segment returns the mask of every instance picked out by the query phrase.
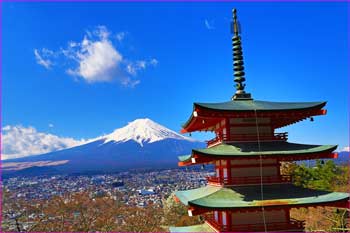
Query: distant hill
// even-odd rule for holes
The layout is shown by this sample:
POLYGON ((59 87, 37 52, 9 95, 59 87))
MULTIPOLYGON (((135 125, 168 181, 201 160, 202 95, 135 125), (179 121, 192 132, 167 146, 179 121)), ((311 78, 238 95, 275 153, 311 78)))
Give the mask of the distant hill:
MULTIPOLYGON (((350 152, 343 151, 338 153, 338 158, 336 159, 329 159, 332 160, 338 165, 350 165, 350 152)), ((307 165, 308 166, 314 166, 316 164, 315 160, 312 160, 308 161, 298 161, 298 164, 303 164, 303 163, 307 165)), ((326 160, 325 158, 324 160, 326 160)))
POLYGON ((124 127, 116 130, 111 134, 99 137, 85 144, 67 149, 44 154, 2 161, 4 166, 3 173, 8 174, 40 174, 53 173, 100 172, 105 172, 118 171, 133 168, 152 168, 177 167, 177 156, 190 153, 192 148, 201 148, 205 147, 205 143, 183 136, 149 119, 139 119, 130 123, 124 127), (47 161, 49 161, 50 166, 44 166, 47 161), (26 164, 25 168, 18 170, 24 164, 26 164), (28 167, 31 163, 34 167, 28 167), (44 165, 36 166, 39 163, 44 165))
POLYGON ((338 154, 338 158, 333 160, 336 162, 334 163, 339 164, 349 164, 350 162, 350 152, 348 152, 342 151, 344 152, 339 152, 338 154))

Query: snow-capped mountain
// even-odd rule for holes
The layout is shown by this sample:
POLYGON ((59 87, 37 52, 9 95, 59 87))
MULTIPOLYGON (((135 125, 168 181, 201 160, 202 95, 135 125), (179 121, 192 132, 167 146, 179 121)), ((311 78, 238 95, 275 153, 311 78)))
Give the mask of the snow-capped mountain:
POLYGON ((61 150, 40 155, 35 155, 22 158, 7 160, 3 161, 3 171, 6 173, 20 170, 21 174, 25 173, 26 169, 32 174, 37 172, 46 174, 52 171, 52 173, 97 171, 115 171, 133 168, 154 168, 177 167, 177 156, 191 153, 191 148, 202 148, 206 145, 203 142, 197 141, 179 134, 149 119, 138 119, 123 127, 115 130, 110 134, 98 137, 89 141, 85 144, 61 150))
POLYGON ((167 139, 174 139, 183 140, 194 141, 193 139, 183 136, 147 118, 143 119, 138 119, 131 122, 126 126, 122 128, 117 129, 112 133, 101 138, 105 139, 105 143, 112 142, 110 141, 117 142, 125 142, 131 140, 138 142, 142 147, 144 143, 151 143, 162 140, 167 139))

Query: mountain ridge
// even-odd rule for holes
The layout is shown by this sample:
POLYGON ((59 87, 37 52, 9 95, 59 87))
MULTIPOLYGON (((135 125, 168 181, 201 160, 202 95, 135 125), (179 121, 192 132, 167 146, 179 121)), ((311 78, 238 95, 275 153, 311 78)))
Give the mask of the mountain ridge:
POLYGON ((57 151, 36 155, 2 161, 5 166, 3 172, 15 173, 21 171, 17 169, 21 164, 27 163, 25 169, 30 170, 46 171, 44 168, 36 169, 28 169, 31 163, 35 166, 43 161, 58 165, 49 165, 59 172, 80 172, 96 170, 110 171, 114 171, 132 168, 140 168, 147 167, 152 168, 173 167, 177 167, 177 157, 191 152, 192 148, 201 148, 205 146, 205 143, 183 136, 147 118, 134 120, 124 127, 114 130, 112 133, 89 140, 87 143, 57 151), (6 168, 6 163, 11 165, 6 168), (68 161, 63 163, 59 161, 68 161))
POLYGON ((119 142, 125 142, 129 140, 133 140, 137 142, 143 147, 143 142, 151 143, 168 138, 181 139, 192 141, 196 141, 195 140, 184 136, 177 133, 153 121, 148 118, 144 118, 142 119, 137 119, 129 123, 124 127, 114 130, 112 133, 105 136, 105 143, 112 141, 119 142))

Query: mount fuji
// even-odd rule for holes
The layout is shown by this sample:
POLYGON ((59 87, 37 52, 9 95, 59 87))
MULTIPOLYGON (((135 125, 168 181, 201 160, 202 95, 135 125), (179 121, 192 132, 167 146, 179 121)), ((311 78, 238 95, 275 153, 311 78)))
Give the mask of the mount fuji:
POLYGON ((110 134, 98 137, 90 140, 85 144, 74 147, 40 155, 29 156, 22 158, 6 160, 2 162, 4 174, 24 174, 22 175, 34 174, 91 172, 110 172, 124 170, 134 168, 152 168, 177 167, 177 156, 190 153, 192 148, 203 148, 205 143, 181 135, 147 118, 145 119, 138 119, 121 128, 115 130, 110 134))

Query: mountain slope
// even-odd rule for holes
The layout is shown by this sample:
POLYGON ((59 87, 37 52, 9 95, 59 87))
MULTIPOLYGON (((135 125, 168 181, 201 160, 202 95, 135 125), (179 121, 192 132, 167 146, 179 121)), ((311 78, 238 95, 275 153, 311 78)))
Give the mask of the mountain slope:
MULTIPOLYGON (((205 146, 203 142, 196 141, 178 134, 156 123, 149 119, 139 119, 130 123, 124 127, 116 130, 110 134, 89 141, 89 143, 63 150, 45 154, 3 161, 3 163, 13 162, 18 163, 27 162, 50 161, 58 161, 67 160, 69 161, 54 168, 58 171, 65 172, 105 171, 114 171, 132 168, 150 168, 173 167, 177 167, 177 156, 190 153, 192 148, 200 148, 205 146)), ((11 169, 6 170, 11 172, 11 169)))
POLYGON ((138 119, 130 123, 126 126, 122 128, 116 130, 112 133, 104 137, 105 143, 112 141, 117 142, 125 142, 131 140, 138 142, 142 147, 144 142, 150 143, 166 139, 175 139, 193 141, 195 141, 191 139, 183 136, 173 131, 168 129, 161 125, 147 118, 143 119, 138 119))

